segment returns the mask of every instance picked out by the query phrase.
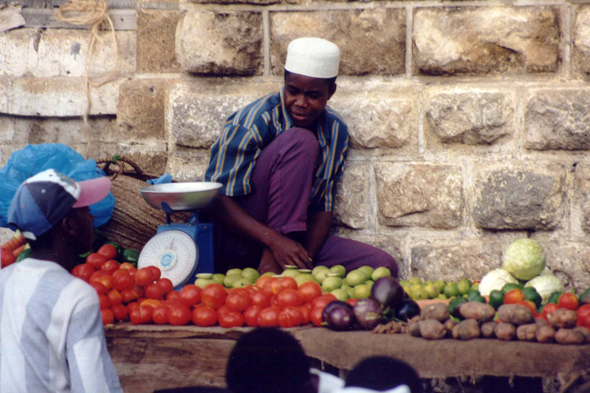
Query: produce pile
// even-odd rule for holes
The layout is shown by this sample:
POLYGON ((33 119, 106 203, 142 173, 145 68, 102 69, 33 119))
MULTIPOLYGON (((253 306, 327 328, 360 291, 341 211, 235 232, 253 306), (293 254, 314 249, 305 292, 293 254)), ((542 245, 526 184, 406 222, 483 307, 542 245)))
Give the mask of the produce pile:
POLYGON ((20 233, 15 233, 14 237, 5 243, 0 246, 1 256, 1 262, 0 268, 4 268, 29 256, 31 251, 30 252, 30 248, 26 242, 26 239, 20 233))

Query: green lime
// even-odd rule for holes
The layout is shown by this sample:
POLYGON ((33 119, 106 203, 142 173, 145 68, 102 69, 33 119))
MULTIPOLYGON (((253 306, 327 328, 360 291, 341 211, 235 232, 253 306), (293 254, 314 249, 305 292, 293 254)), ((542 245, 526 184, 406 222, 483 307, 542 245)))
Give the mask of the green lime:
MULTIPOLYGON (((316 274, 318 275, 315 275, 315 279, 319 282, 318 283, 322 284, 324 280, 329 276, 327 275, 331 272, 328 270, 321 270, 321 271, 316 274)), ((312 274, 313 276, 313 273, 312 274)))
POLYGON ((225 279, 224 280, 223 285, 228 288, 233 288, 234 282, 238 280, 242 279, 241 275, 233 274, 229 275, 226 275, 225 279))
POLYGON ((267 272, 261 275, 262 276, 276 276, 276 273, 272 272, 267 272))
POLYGON ((236 268, 232 268, 234 269, 230 269, 226 272, 226 276, 229 275, 242 275, 242 269, 236 268))
POLYGON ((330 268, 330 270, 332 273, 336 273, 338 276, 339 277, 343 278, 346 274, 346 270, 344 266, 340 265, 335 265, 330 268))
POLYGON ((427 280, 422 283, 422 284, 425 288, 427 285, 431 285, 435 283, 431 280, 427 280))
POLYGON ((342 283, 342 279, 339 277, 331 277, 332 276, 325 278, 325 279, 322 283, 322 290, 326 292, 330 292, 341 287, 342 283))
POLYGON ((252 284, 252 282, 247 279, 242 277, 236 280, 232 283, 232 287, 235 288, 245 287, 252 284))
POLYGON ((323 266, 319 265, 321 266, 316 266, 311 272, 314 277, 317 277, 318 274, 323 271, 329 272, 329 268, 325 266, 323 266))
POLYGON ((345 289, 350 299, 351 298, 356 298, 355 292, 355 288, 348 286, 346 288, 342 288, 345 289))
POLYGON ((301 274, 298 270, 290 269, 286 269, 288 270, 284 270, 281 274, 283 276, 287 276, 295 278, 301 274))
POLYGON ((364 272, 367 278, 371 278, 372 274, 373 274, 374 270, 371 266, 368 266, 364 265, 366 266, 362 266, 356 270, 360 270, 364 272))
POLYGON ((421 286, 423 285, 417 284, 412 284, 410 288, 410 292, 409 292, 412 296, 412 294, 417 292, 424 287, 421 286))
POLYGON ((347 274, 346 279, 346 283, 351 286, 355 286, 361 284, 365 282, 367 277, 366 276, 364 272, 359 270, 354 270, 347 274))
POLYGON ((442 300, 446 300, 448 299, 444 294, 440 294, 437 298, 442 300))
POLYGON ((464 294, 462 295, 458 295, 461 296, 466 299, 468 299, 469 294, 468 296, 468 294, 464 294))
POLYGON ((471 288, 470 284, 462 280, 457 284, 457 288, 460 295, 463 295, 468 294, 471 288))
POLYGON ((369 298, 371 294, 371 290, 368 286, 364 284, 359 284, 361 285, 357 285, 354 289, 354 297, 360 299, 369 298))
POLYGON ((196 282, 195 280, 195 285, 203 289, 208 285, 215 282, 209 279, 201 278, 197 278, 196 282))
POLYGON ((449 298, 455 296, 457 296, 459 293, 458 288, 456 283, 452 282, 445 285, 443 293, 449 298))
POLYGON ((384 267, 380 267, 376 269, 372 272, 371 278, 374 282, 375 281, 380 278, 384 277, 388 277, 391 276, 391 272, 388 268, 384 267))
POLYGON ((242 272, 242 277, 246 278, 247 279, 252 283, 256 282, 256 281, 260 276, 259 272, 256 269, 252 268, 244 268, 242 272))
POLYGON ((213 277, 213 274, 209 273, 198 273, 200 274, 196 274, 196 276, 197 278, 210 279, 213 277))
POLYGON ((336 296, 337 300, 345 301, 349 299, 349 296, 347 291, 343 289, 339 288, 341 289, 336 289, 330 292, 332 294, 335 296, 336 296))
POLYGON ((375 282, 372 280, 368 280, 363 284, 367 285, 371 290, 375 282))
POLYGON ((462 278, 459 282, 459 283, 463 282, 470 286, 471 288, 472 283, 469 279, 465 278, 462 278))
POLYGON ((479 285, 480 283, 478 282, 476 282, 471 285, 471 290, 478 290, 479 292, 479 285))
POLYGON ((213 280, 218 283, 223 285, 225 277, 225 275, 223 274, 217 273, 219 274, 214 274, 212 277, 213 280))
POLYGON ((445 288, 446 284, 445 280, 440 279, 440 280, 435 281, 435 283, 434 283, 442 294, 443 290, 444 292, 444 286, 445 288))
POLYGON ((440 294, 439 290, 437 286, 433 284, 429 284, 424 286, 424 291, 425 289, 428 298, 431 299, 437 298, 440 294))
POLYGON ((422 280, 420 278, 416 277, 413 278, 409 280, 412 284, 417 284, 421 285, 422 284, 422 280))
POLYGON ((295 282, 296 280, 298 286, 305 282, 311 281, 315 281, 315 278, 310 274, 301 274, 296 277, 295 278, 295 282))
POLYGON ((402 287, 409 286, 412 284, 407 280, 400 280, 399 283, 402 287))
POLYGON ((422 286, 417 284, 412 287, 412 291, 411 295, 412 299, 417 300, 421 300, 428 299, 428 295, 424 287, 422 287, 422 286))

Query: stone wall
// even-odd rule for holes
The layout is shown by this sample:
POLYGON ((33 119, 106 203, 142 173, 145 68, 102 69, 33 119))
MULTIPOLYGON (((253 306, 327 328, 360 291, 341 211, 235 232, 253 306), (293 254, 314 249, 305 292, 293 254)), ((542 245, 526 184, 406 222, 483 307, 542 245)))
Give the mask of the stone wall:
MULTIPOLYGON (((119 61, 114 81, 92 91, 90 151, 80 118, 85 109, 84 66, 87 56, 87 30, 43 27, 29 19, 24 27, 0 34, 0 165, 5 163, 11 152, 30 143, 63 142, 96 159, 119 153, 133 157, 148 172, 158 174, 167 171, 180 180, 201 180, 213 144, 226 117, 246 103, 281 86, 286 44, 295 37, 315 35, 337 42, 342 52, 341 75, 331 105, 349 122, 352 148, 347 169, 341 183, 336 205, 335 232, 388 250, 400 262, 402 276, 432 279, 480 278, 486 271, 500 266, 502 252, 513 239, 528 236, 540 240, 547 250, 549 267, 565 272, 575 285, 590 286, 590 86, 590 0, 563 1, 519 0, 498 2, 282 0, 138 0, 134 10, 118 10, 131 18, 117 30, 119 61)), ((97 48, 91 78, 103 78, 111 67, 115 52, 107 40, 97 48)))

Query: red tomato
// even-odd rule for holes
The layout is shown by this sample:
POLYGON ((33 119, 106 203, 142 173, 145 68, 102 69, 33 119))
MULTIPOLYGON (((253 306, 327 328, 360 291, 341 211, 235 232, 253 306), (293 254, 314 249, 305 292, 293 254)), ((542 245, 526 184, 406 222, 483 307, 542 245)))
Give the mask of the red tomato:
POLYGON ((150 269, 146 267, 147 268, 143 268, 139 269, 135 275, 135 281, 138 286, 142 287, 146 287, 154 282, 154 272, 150 269))
POLYGON ((558 305, 562 308, 563 308, 574 311, 577 310, 578 306, 578 300, 576 296, 572 293, 566 292, 561 295, 558 300, 558 305))
MULTIPOLYGON (((262 308, 265 308, 270 306, 271 300, 272 297, 263 291, 257 291, 250 296, 250 301, 252 305, 259 306, 262 308)), ((266 276, 264 277, 268 277, 270 276, 266 276)))
POLYGON ((217 309, 223 305, 225 301, 227 296, 227 292, 223 285, 216 283, 207 285, 202 291, 201 294, 201 299, 203 303, 209 306, 213 307, 217 309))
POLYGON ((120 266, 120 269, 125 270, 137 269, 131 263, 127 262, 122 262, 120 266))
POLYGON ((133 309, 129 311, 129 316, 131 323, 135 325, 139 325, 143 323, 141 316, 141 311, 140 313, 139 305, 137 308, 133 308, 133 309))
POLYGON ((535 304, 531 301, 528 301, 524 300, 517 303, 515 304, 520 305, 521 305, 529 309, 533 315, 534 317, 537 313, 537 309, 535 304))
POLYGON ((143 299, 140 301, 138 301, 140 305, 148 305, 155 309, 156 308, 162 304, 163 303, 159 300, 155 299, 143 299))
POLYGON ((154 266, 148 266, 146 268, 151 270, 153 279, 152 281, 156 281, 160 279, 161 277, 161 271, 158 267, 154 266))
POLYGON ((303 282, 298 288, 298 291, 301 295, 302 300, 304 303, 311 302, 316 298, 322 296, 322 291, 321 286, 317 283, 313 281, 303 282))
POLYGON ((546 316, 548 316, 555 311, 560 308, 557 304, 552 303, 548 303, 543 307, 542 314, 546 316))
POLYGON ((132 310, 136 309, 139 310, 139 303, 137 302, 132 302, 127 305, 128 314, 130 314, 132 310))
POLYGON ((153 322, 153 314, 155 307, 147 304, 141 303, 139 307, 141 318, 143 324, 153 322))
POLYGON ((358 303, 359 299, 355 298, 350 298, 345 301, 353 307, 358 303))
POLYGON ((287 307, 279 312, 278 318, 279 326, 283 328, 287 328, 299 326, 303 322, 303 317, 300 310, 294 307, 287 307))
POLYGON ((226 299, 225 304, 231 311, 237 312, 241 312, 245 310, 250 304, 249 300, 247 296, 243 296, 235 292, 228 295, 226 299))
POLYGON ((95 269, 93 270, 97 270, 101 269, 102 265, 108 260, 105 256, 97 253, 90 253, 86 259, 86 263, 90 265, 95 269))
POLYGON ((278 323, 278 315, 281 310, 277 307, 268 307, 268 308, 261 310, 259 314, 258 323, 258 327, 275 327, 279 326, 278 323))
POLYGON ((113 273, 113 287, 119 291, 130 290, 135 286, 135 282, 127 270, 119 269, 113 273))
POLYGON ((134 281, 135 283, 135 276, 138 270, 137 268, 133 267, 132 268, 126 269, 129 273, 129 274, 134 281))
POLYGON ((168 313, 168 317, 170 324, 176 326, 180 326, 187 325, 191 320, 191 315, 192 317, 191 311, 189 307, 180 303, 176 303, 171 305, 168 313))
POLYGON ((310 302, 306 302, 308 303, 304 303, 303 307, 306 307, 311 313, 312 309, 312 303, 310 302))
POLYGON ((312 310, 310 316, 311 322, 316 326, 322 327, 323 320, 322 322, 323 307, 317 307, 313 309, 312 310))
POLYGON ((257 327, 258 325, 258 319, 259 315, 262 310, 261 306, 254 305, 249 307, 244 311, 244 319, 247 326, 253 327, 257 327))
POLYGON ((163 297, 163 292, 161 287, 155 284, 150 284, 145 290, 145 294, 146 298, 151 299, 162 299, 163 297))
POLYGON ((180 302, 180 292, 176 291, 177 290, 173 290, 168 293, 167 293, 165 297, 167 301, 172 302, 176 301, 179 302, 180 302))
POLYGON ((144 297, 145 292, 143 288, 138 286, 139 285, 135 285, 133 289, 138 299, 144 297))
POLYGON ((523 291, 519 289, 515 289, 508 291, 504 296, 504 304, 516 304, 520 302, 525 300, 525 297, 523 291))
POLYGON ((219 316, 219 323, 221 327, 225 328, 240 327, 244 325, 244 318, 241 313, 231 311, 219 316))
POLYGON ((277 300, 279 307, 283 308, 288 307, 300 307, 303 303, 301 294, 297 290, 293 289, 283 289, 277 296, 277 300))
POLYGON ((128 290, 123 290, 121 293, 122 298, 122 302, 126 304, 134 301, 138 299, 137 294, 132 290, 126 289, 128 290))
POLYGON ((193 309, 192 314, 192 321, 195 325, 199 326, 204 327, 214 326, 217 322, 218 318, 218 313, 214 308, 204 305, 198 305, 193 309))
POLYGON ((173 284, 171 280, 167 278, 160 278, 160 279, 156 281, 156 285, 158 285, 162 290, 164 294, 168 294, 169 292, 173 290, 173 284))
POLYGON ((95 272, 92 266, 88 264, 82 264, 77 266, 72 270, 72 274, 86 282, 89 282, 91 278, 95 272))
POLYGON ((99 295, 98 297, 99 299, 100 309, 108 309, 111 307, 111 303, 109 299, 106 295, 99 295))
POLYGON ((111 303, 111 305, 116 305, 121 304, 123 300, 120 292, 114 289, 107 292, 107 296, 109 299, 111 303))
POLYGON ((114 315, 112 310, 108 309, 101 309, 101 314, 103 325, 112 324, 114 321, 114 315))
MULTIPOLYGON (((113 288, 114 280, 111 275, 103 275, 93 280, 91 277, 91 281, 99 282, 101 283, 109 290, 113 288)), ((95 274, 98 273, 97 271, 95 274)))
POLYGON ((231 311, 225 304, 218 309, 217 310, 218 316, 220 316, 228 312, 232 312, 231 311))
POLYGON ((112 313, 113 311, 114 316, 117 321, 121 321, 127 318, 128 314, 128 310, 125 306, 121 304, 118 304, 111 307, 112 313))
POLYGON ((104 256, 108 260, 112 260, 116 259, 118 254, 117 250, 113 245, 109 244, 104 244, 106 245, 101 246, 97 252, 99 254, 104 256))
POLYGON ((269 276, 265 276, 270 278, 269 280, 265 280, 263 283, 262 291, 267 294, 272 296, 274 294, 272 290, 272 286, 275 281, 278 281, 278 278, 273 277, 269 276))
POLYGON ((169 322, 168 314, 169 310, 169 307, 165 305, 160 305, 154 310, 153 315, 153 322, 159 325, 168 324, 169 322))
POLYGON ((311 313, 310 309, 304 306, 297 307, 297 309, 301 312, 302 316, 302 320, 301 325, 305 325, 310 323, 311 313))
POLYGON ((262 276, 258 278, 255 284, 255 285, 259 290, 263 290, 267 282, 271 282, 277 279, 272 276, 262 276))
POLYGON ((0 264, 0 268, 4 268, 12 264, 16 261, 16 258, 14 254, 11 250, 4 248, 1 249, 1 254, 0 258, 1 258, 0 264))
POLYGON ((273 294, 277 294, 286 289, 292 289, 297 290, 297 284, 296 280, 292 277, 281 277, 277 280, 272 282, 271 287, 273 294))
POLYGON ((259 291, 259 289, 254 285, 249 285, 244 288, 249 296, 250 296, 259 291))
POLYGON ((271 298, 271 306, 273 306, 279 308, 280 308, 278 304, 278 299, 277 295, 273 295, 271 298))
POLYGON ((98 295, 106 295, 107 291, 107 289, 102 283, 98 282, 93 282, 89 284, 96 290, 96 291, 98 295))
POLYGON ((233 289, 228 289, 228 295, 231 294, 237 294, 244 297, 249 298, 250 294, 246 288, 231 288, 233 289))
POLYGON ((201 295, 202 289, 194 284, 188 284, 183 287, 180 291, 179 301, 189 307, 193 306, 197 304, 201 301, 201 295))
POLYGON ((328 293, 317 298, 312 301, 312 310, 319 307, 323 310, 327 304, 337 299, 333 294, 329 293, 328 293))

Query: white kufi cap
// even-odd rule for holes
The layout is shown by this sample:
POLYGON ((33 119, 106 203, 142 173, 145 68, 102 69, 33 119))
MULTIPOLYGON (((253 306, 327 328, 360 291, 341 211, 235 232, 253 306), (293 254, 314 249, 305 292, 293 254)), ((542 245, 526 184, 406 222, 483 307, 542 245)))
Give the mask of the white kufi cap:
POLYGON ((288 46, 285 66, 285 70, 294 73, 311 77, 327 79, 337 77, 340 58, 340 51, 337 45, 329 41, 319 38, 309 37, 292 40, 288 46))

